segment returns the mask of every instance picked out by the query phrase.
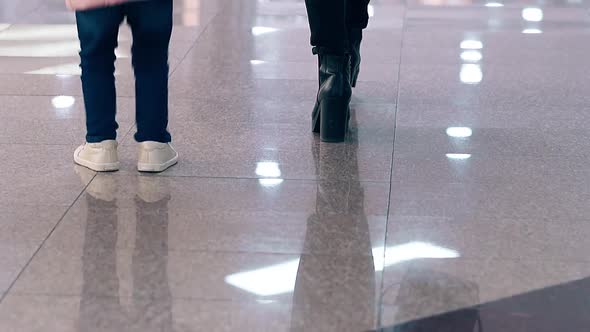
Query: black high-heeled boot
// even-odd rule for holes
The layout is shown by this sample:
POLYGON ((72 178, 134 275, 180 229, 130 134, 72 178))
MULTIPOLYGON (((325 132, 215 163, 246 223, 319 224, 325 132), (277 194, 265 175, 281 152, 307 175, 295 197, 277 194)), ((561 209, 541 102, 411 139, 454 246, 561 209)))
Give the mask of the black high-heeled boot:
POLYGON ((349 39, 349 46, 351 58, 351 76, 350 80, 352 88, 356 87, 357 80, 360 72, 361 54, 362 29, 349 29, 348 35, 349 39))
POLYGON ((350 84, 350 55, 344 55, 340 56, 325 54, 318 54, 319 58, 319 79, 320 85, 315 106, 312 114, 313 132, 320 133, 320 137, 323 142, 343 142, 348 128, 349 108, 352 92, 350 84))

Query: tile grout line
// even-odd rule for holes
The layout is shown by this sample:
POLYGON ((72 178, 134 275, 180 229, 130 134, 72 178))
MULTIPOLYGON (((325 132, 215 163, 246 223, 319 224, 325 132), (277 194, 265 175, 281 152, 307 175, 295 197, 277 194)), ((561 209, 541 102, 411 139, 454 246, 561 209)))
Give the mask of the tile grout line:
MULTIPOLYGON (((20 271, 9 286, 4 292, 0 298, 0 305, 2 304, 16 283, 20 278, 24 272, 44 246, 47 241, 55 231, 72 208, 76 204, 80 198, 96 177, 98 173, 95 173, 91 180, 88 183, 81 191, 71 204, 62 215, 51 230, 20 271)), ((188 54, 195 46, 197 42, 201 37, 203 33, 207 30, 212 20, 221 13, 217 13, 211 21, 207 25, 207 26, 195 41, 187 53, 183 57, 175 68, 169 75, 170 78, 186 58, 188 54)), ((125 139, 129 135, 135 126, 133 124, 122 139, 125 139)), ((133 98, 133 96, 122 96, 125 97, 133 98)))
POLYGON ((218 10, 218 11, 209 21, 200 33, 191 46, 183 56, 175 67, 169 74, 170 79, 173 75, 183 63, 186 59, 188 55, 196 46, 199 41, 205 33, 206 32, 207 32, 211 25, 214 20, 221 14, 221 10, 218 10))
POLYGON ((72 208, 78 201, 96 177, 98 173, 95 173, 91 180, 88 183, 81 191, 55 224, 48 234, 43 240, 17 275, 6 290, 4 292, 0 298, 0 306, 4 301, 9 294, 16 283, 20 278, 24 272, 29 266, 33 260, 43 248, 45 244, 55 231, 72 208))
MULTIPOLYGON (((404 1, 405 4, 403 12, 400 47, 399 52, 399 56, 397 84, 397 95, 395 107, 393 131, 394 129, 393 141, 390 178, 389 179, 389 192, 386 213, 386 221, 384 243, 383 262, 385 262, 387 251, 386 247, 387 247, 388 234, 390 219, 391 204, 393 189, 393 176, 395 160, 395 146, 397 131, 397 122, 401 93, 401 77, 403 58, 403 54, 404 38, 406 30, 406 23, 408 7, 408 2, 404 1)), ((381 272, 381 284, 379 287, 379 292, 377 322, 377 331, 381 331, 383 322, 383 298, 384 294, 383 292, 385 284, 385 266, 381 272)))

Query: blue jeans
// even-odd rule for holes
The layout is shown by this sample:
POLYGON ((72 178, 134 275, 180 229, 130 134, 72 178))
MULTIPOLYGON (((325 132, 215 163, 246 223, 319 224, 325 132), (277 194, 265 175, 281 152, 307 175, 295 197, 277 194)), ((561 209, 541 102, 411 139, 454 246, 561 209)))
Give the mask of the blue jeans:
POLYGON ((173 22, 173 8, 172 0, 152 0, 127 4, 111 7, 77 12, 76 17, 81 49, 82 84, 86 111, 87 142, 92 143, 115 139, 118 126, 116 118, 115 64, 116 57, 114 52, 118 45, 118 37, 119 27, 125 18, 130 26, 133 34, 132 59, 136 82, 135 88, 136 96, 136 113, 137 131, 135 138, 138 142, 151 141, 166 143, 171 141, 171 136, 167 129, 168 123, 168 52, 173 22))

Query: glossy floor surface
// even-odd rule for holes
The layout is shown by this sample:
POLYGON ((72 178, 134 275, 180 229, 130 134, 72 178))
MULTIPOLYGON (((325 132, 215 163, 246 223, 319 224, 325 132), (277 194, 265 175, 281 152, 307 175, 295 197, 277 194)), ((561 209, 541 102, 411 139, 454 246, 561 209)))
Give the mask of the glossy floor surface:
POLYGON ((182 158, 180 164, 160 176, 139 176, 135 170, 133 77, 129 57, 130 35, 126 28, 121 33, 117 74, 122 171, 101 176, 72 164, 72 153, 85 136, 74 19, 59 0, 0 0, 0 332, 136 331, 270 331, 529 332, 590 330, 590 258, 590 128, 590 20, 587 0, 517 2, 372 0, 370 28, 365 33, 362 74, 353 98, 351 132, 345 144, 324 144, 311 134, 310 114, 317 87, 317 65, 311 53, 305 8, 302 0, 175 0, 175 28, 171 49, 171 131, 182 158))

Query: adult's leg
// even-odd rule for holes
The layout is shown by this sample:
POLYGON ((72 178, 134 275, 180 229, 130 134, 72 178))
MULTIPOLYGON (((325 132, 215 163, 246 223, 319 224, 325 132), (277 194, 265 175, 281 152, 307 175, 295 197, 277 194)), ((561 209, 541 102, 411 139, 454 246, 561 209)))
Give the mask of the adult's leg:
POLYGON ((370 0, 347 0, 346 24, 349 29, 365 29, 368 25, 369 20, 369 16, 368 7, 370 0))
POLYGON ((314 53, 318 53, 336 55, 344 55, 346 52, 347 39, 346 18, 346 0, 306 0, 306 5, 311 32, 311 43, 314 48, 314 53))
POLYGON ((133 45, 132 49, 134 70, 136 79, 136 115, 138 131, 134 138, 139 142, 152 141, 167 143, 171 141, 171 136, 167 129, 168 123, 168 76, 169 72, 168 57, 168 52, 173 23, 173 5, 172 0, 153 0, 151 1, 132 3, 125 5, 128 23, 130 24, 133 34, 133 45))
POLYGON ((361 55, 361 45, 363 33, 362 30, 368 26, 369 17, 368 6, 370 0, 347 0, 347 14, 346 21, 348 36, 348 47, 351 57, 351 74, 350 81, 352 86, 355 87, 357 82, 360 71, 361 55))
POLYGON ((78 33, 81 46, 80 58, 81 56, 82 83, 86 113, 87 137, 87 142, 92 143, 116 139, 116 131, 118 127, 116 120, 116 97, 114 73, 115 69, 114 62, 116 58, 115 53, 119 28, 124 16, 121 6, 112 7, 78 12, 76 13, 78 33))

